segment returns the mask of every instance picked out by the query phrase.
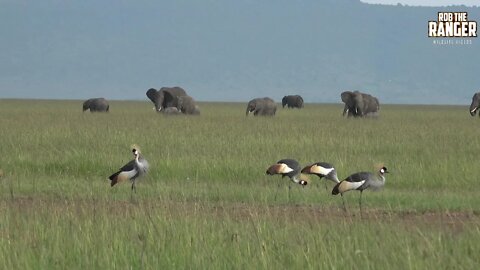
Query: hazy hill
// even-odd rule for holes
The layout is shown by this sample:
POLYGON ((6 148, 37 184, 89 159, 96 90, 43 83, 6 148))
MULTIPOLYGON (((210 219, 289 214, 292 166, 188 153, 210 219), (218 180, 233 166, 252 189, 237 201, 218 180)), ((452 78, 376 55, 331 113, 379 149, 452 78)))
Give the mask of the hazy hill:
POLYGON ((440 8, 370 5, 354 0, 319 0, 209 1, 53 1, 0 1, 0 97, 73 98, 100 96, 115 99, 145 99, 144 93, 150 87, 182 85, 198 100, 243 101, 256 96, 271 96, 278 100, 287 93, 301 93, 307 102, 339 102, 339 93, 345 89, 358 89, 367 91, 379 97, 381 101, 391 103, 468 103, 474 91, 480 89, 480 38, 473 39, 473 45, 432 45, 432 39, 427 38, 427 21, 436 19, 438 11, 468 11, 470 19, 480 21, 480 8, 440 8))

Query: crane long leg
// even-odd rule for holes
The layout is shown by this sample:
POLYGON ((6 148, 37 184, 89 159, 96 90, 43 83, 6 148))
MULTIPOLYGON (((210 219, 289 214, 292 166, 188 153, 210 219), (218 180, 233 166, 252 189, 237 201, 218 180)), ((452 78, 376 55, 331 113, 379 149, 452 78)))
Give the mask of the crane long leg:
POLYGON ((275 201, 276 201, 278 192, 281 187, 280 183, 279 185, 278 183, 278 187, 275 193, 274 200, 275 201))
POLYGON ((132 192, 136 193, 136 189, 135 182, 134 180, 132 183, 131 190, 132 188, 132 192))
POLYGON ((360 201, 359 199, 360 211, 361 217, 363 217, 362 214, 362 198, 363 190, 361 190, 360 193, 360 201))
POLYGON ((345 203, 342 192, 341 195, 343 205, 343 209, 346 213, 347 212, 346 205, 345 207, 345 203))
POLYGON ((289 183, 288 190, 288 200, 290 203, 290 193, 292 188, 291 183, 289 183))

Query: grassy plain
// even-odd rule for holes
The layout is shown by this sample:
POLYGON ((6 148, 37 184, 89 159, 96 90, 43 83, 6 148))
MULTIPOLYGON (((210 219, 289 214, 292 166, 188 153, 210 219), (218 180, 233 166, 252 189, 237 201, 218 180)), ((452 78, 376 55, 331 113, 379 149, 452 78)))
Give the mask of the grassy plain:
POLYGON ((0 269, 341 269, 478 269, 480 265, 480 204, 477 155, 480 151, 478 136, 478 119, 469 116, 467 106, 414 106, 384 105, 379 119, 345 119, 341 117, 342 106, 338 104, 308 104, 301 110, 278 109, 276 116, 263 118, 245 117, 245 103, 202 103, 200 117, 164 117, 153 112, 151 102, 112 101, 110 114, 81 113, 81 101, 0 100, 0 169, 4 171, 0 181, 0 269), (350 212, 341 211, 341 198, 330 195, 323 183, 313 176, 307 189, 295 185, 289 192, 287 179, 265 175, 265 169, 278 159, 292 157, 304 164, 326 160, 336 165, 340 179, 356 171, 372 170, 375 163, 383 162, 390 171, 384 191, 364 193, 364 217, 359 216, 357 191, 344 194, 350 212), (111 188, 106 177, 132 158, 128 146, 137 143, 152 166, 148 176, 140 180, 136 194, 132 199, 128 183, 111 188))

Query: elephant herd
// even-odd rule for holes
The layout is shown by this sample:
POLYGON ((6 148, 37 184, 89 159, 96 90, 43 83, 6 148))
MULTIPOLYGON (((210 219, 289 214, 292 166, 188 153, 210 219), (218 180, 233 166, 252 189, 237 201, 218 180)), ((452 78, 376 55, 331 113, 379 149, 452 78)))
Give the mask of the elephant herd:
MULTIPOLYGON (((380 109, 380 107, 378 99, 368 94, 362 93, 358 91, 346 91, 341 93, 341 99, 345 104, 343 112, 343 116, 352 117, 377 117, 380 109)), ((271 98, 266 97, 262 98, 256 98, 250 101, 247 105, 246 116, 253 112, 254 116, 274 116, 276 112, 276 104, 271 98)), ((303 108, 304 104, 303 98, 299 95, 287 95, 282 98, 282 107, 295 108, 303 108)))
MULTIPOLYGON (((186 93, 185 89, 175 86, 177 87, 163 87, 158 90, 151 88, 146 92, 146 96, 151 100, 154 105, 154 110, 167 115, 176 115, 181 114, 196 115, 200 114, 199 108, 194 99, 186 93)), ((93 98, 86 100, 83 104, 83 111, 90 110, 90 112, 109 112, 109 104, 105 98, 93 98)))
MULTIPOLYGON (((146 95, 154 105, 154 110, 165 115, 177 115, 181 114, 194 115, 199 115, 200 111, 198 106, 193 98, 187 94, 183 88, 177 86, 173 87, 163 87, 158 90, 151 88, 147 90, 146 95)), ((345 105, 343 115, 349 117, 377 116, 380 106, 377 98, 367 94, 356 91, 346 91, 341 94, 341 98, 345 105)), ((247 117, 251 112, 255 116, 274 116, 277 110, 277 106, 274 100, 268 97, 251 99, 247 105, 246 113, 247 117)), ((109 104, 105 98, 93 98, 86 100, 83 104, 83 111, 90 110, 90 112, 109 112, 109 104)), ((300 109, 304 107, 304 99, 299 95, 287 95, 282 98, 282 108, 296 108, 300 109)))
MULTIPOLYGON (((154 110, 167 115, 176 115, 180 114, 195 115, 200 114, 200 110, 194 99, 186 93, 185 89, 177 87, 163 87, 158 90, 151 88, 146 92, 146 96, 155 104, 154 110)), ((376 117, 379 115, 380 105, 378 99, 372 95, 356 91, 345 91, 341 93, 341 99, 345 105, 343 111, 343 116, 352 117, 376 117)), ((251 112, 255 116, 274 116, 276 112, 277 108, 275 101, 268 97, 251 99, 247 105, 246 113, 247 117, 251 112)), ((83 104, 83 111, 90 110, 90 112, 109 112, 109 106, 108 101, 104 98, 93 98, 86 100, 83 104)), ((304 104, 303 98, 299 95, 287 95, 282 98, 282 107, 295 108, 303 108, 304 104)), ((469 110, 471 116, 475 116, 480 106, 480 91, 473 95, 471 104, 469 110)))

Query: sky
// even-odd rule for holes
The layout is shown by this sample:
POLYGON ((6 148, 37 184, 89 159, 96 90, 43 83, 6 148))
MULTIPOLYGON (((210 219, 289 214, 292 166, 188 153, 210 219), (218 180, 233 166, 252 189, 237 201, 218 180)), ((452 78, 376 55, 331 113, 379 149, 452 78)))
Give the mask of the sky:
POLYGON ((382 4, 395 5, 399 3, 404 4, 402 5, 419 6, 440 6, 457 5, 476 6, 480 6, 480 0, 362 0, 362 2, 374 4, 382 4))
MULTIPOLYGON (((277 100, 288 94, 301 94, 307 102, 339 102, 339 93, 344 90, 360 90, 381 97, 381 101, 386 103, 461 104, 468 102, 474 90, 480 88, 480 80, 476 74, 480 67, 480 41, 474 40, 473 45, 434 46, 426 34, 427 21, 435 19, 437 10, 432 8, 380 7, 360 3, 359 0, 207 0, 203 1, 189 0, 91 0, 73 1, 51 0, 0 0, 0 98, 85 99, 96 97, 121 100, 146 100, 145 92, 151 87, 182 86, 195 99, 201 101, 247 101, 256 97, 269 96, 277 100), (389 12, 396 12, 407 19, 392 18, 389 12), (431 80, 437 80, 437 85, 428 85, 431 80), (358 11, 376 15, 371 18, 358 11), (414 61, 415 70, 410 67, 414 61)), ((479 20, 478 8, 471 16, 479 20)))

